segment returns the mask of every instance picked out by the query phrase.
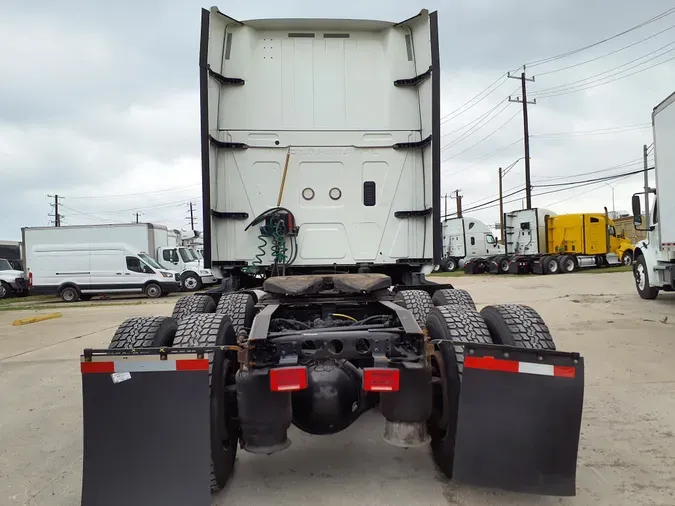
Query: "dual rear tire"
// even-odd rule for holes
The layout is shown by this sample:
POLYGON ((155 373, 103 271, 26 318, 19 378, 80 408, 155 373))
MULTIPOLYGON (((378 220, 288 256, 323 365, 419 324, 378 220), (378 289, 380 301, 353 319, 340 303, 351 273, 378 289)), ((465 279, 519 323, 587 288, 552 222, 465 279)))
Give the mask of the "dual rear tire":
POLYGON ((536 311, 530 307, 517 304, 509 304, 484 307, 479 313, 475 308, 464 304, 455 304, 435 307, 430 311, 426 324, 430 339, 434 344, 434 353, 430 358, 433 381, 433 412, 428 424, 428 430, 431 437, 431 451, 435 464, 447 477, 452 478, 453 471, 458 412, 464 363, 464 343, 487 344, 499 344, 534 349, 556 350, 548 328, 536 311))

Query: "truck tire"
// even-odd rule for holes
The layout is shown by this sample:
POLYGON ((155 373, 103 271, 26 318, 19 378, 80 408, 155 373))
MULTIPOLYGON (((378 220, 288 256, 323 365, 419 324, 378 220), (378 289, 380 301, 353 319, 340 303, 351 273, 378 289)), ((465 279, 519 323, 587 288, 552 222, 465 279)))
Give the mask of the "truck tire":
POLYGON ((440 306, 431 310, 427 322, 427 327, 431 341, 439 340, 431 358, 432 374, 437 380, 433 382, 433 411, 428 423, 428 430, 431 437, 431 449, 433 459, 436 465, 448 478, 452 478, 458 410, 464 359, 464 347, 452 342, 459 341, 491 344, 492 342, 486 323, 478 312, 470 308, 458 306, 440 306))
POLYGON ((558 274, 561 270, 559 261, 560 259, 559 257, 551 255, 546 255, 540 259, 543 271, 546 274, 558 274))
POLYGON ((541 317, 535 310, 528 306, 517 304, 503 304, 505 305, 485 306, 480 313, 486 324, 494 343, 522 348, 553 350, 557 349, 547 326, 541 317))
POLYGON ((395 295, 394 303, 409 310, 419 325, 423 327, 425 324, 430 311, 434 306, 431 296, 425 290, 402 290, 395 295))
POLYGON ((197 273, 190 271, 183 274, 182 279, 182 286, 188 291, 196 291, 201 289, 203 285, 201 279, 197 273))
POLYGON ((0 299, 10 298, 13 294, 13 290, 11 286, 7 283, 3 281, 0 281, 0 299))
POLYGON ((445 270, 448 272, 453 272, 457 270, 458 268, 458 262, 456 258, 454 258, 450 257, 445 260, 445 270))
MULTIPOLYGON (((210 416, 210 450, 211 464, 210 483, 212 491, 218 491, 225 486, 233 473, 237 449, 239 429, 236 417, 237 411, 236 389, 227 387, 235 386, 235 377, 239 364, 234 353, 221 350, 207 354, 209 362, 210 416)), ((173 346, 178 348, 211 347, 236 344, 236 333, 231 320, 226 314, 191 314, 179 320, 173 346)))
POLYGON ((633 264, 633 252, 629 250, 628 250, 623 253, 623 254, 621 258, 621 261, 624 266, 629 266, 633 264))
POLYGON ((216 304, 210 296, 202 295, 188 295, 180 298, 176 303, 173 310, 172 317, 177 320, 179 320, 183 317, 192 314, 214 313, 216 309, 216 304))
POLYGON ((63 301, 68 303, 75 302, 80 298, 80 292, 76 287, 72 286, 66 286, 59 291, 59 295, 63 301))
POLYGON ((571 273, 577 270, 577 264, 575 258, 571 255, 563 255, 558 260, 560 272, 565 273, 571 273))
POLYGON ((231 320, 236 332, 238 332, 243 329, 249 330, 251 328, 255 314, 255 306, 256 302, 254 297, 250 294, 245 292, 238 292, 224 295, 220 298, 215 312, 219 314, 227 315, 231 320))
POLYGON ((645 260, 643 255, 639 255, 636 260, 633 266, 633 271, 635 279, 637 291, 642 299, 651 300, 655 299, 659 293, 659 289, 651 286, 649 282, 648 271, 645 260))
POLYGON ((470 295, 467 291, 460 289, 442 289, 436 291, 432 297, 432 302, 434 306, 458 305, 465 306, 475 309, 475 303, 470 295))
POLYGON ((145 285, 144 292, 147 297, 152 299, 161 298, 163 291, 159 284, 152 282, 145 285))
POLYGON ((126 320, 118 327, 108 347, 110 349, 148 348, 152 347, 171 346, 177 329, 177 322, 171 317, 158 316, 156 317, 133 317, 126 320))
POLYGON ((508 274, 509 272, 509 261, 508 257, 504 256, 499 256, 494 258, 494 262, 496 263, 499 275, 500 274, 508 274))

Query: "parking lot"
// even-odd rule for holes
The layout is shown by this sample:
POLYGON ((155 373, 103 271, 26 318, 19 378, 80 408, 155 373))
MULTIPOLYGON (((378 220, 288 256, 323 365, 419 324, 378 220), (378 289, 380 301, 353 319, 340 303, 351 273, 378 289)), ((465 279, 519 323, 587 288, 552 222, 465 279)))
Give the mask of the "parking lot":
MULTIPOLYGON (((534 306, 547 321, 560 350, 581 352, 586 359, 586 384, 583 421, 577 475, 577 497, 569 498, 528 496, 454 485, 435 470, 427 448, 402 450, 382 441, 383 423, 378 413, 369 413, 347 430, 334 436, 310 437, 292 428, 289 435, 293 443, 288 450, 268 457, 239 452, 236 473, 228 489, 213 497, 213 505, 295 505, 299 504, 430 505, 675 505, 675 294, 663 294, 653 302, 639 299, 630 272, 608 274, 580 274, 553 276, 467 276, 447 279, 457 287, 470 290, 478 306, 503 302, 519 302, 534 306)), ((82 442, 79 355, 84 347, 106 347, 117 325, 130 316, 171 314, 174 297, 132 305, 71 305, 60 308, 61 318, 20 326, 12 326, 13 320, 33 315, 35 311, 0 311, 0 504, 79 505, 82 442)))

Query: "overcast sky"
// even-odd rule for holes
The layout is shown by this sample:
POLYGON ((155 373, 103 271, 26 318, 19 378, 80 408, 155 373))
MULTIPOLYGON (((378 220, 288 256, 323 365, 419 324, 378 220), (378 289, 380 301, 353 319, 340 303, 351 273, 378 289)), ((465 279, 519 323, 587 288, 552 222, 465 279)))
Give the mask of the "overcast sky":
MULTIPOLYGON (((82 0, 14 2, 0 2, 0 240, 19 239, 21 226, 47 226, 51 210, 47 194, 63 195, 64 224, 131 221, 137 210, 142 220, 185 227, 190 199, 199 206, 200 178, 198 96, 198 53, 200 9, 211 5, 189 0, 95 2, 82 0)), ((579 0, 552 2, 517 0, 423 1, 413 0, 344 0, 340 2, 248 0, 231 0, 219 8, 236 19, 275 17, 331 17, 403 20, 426 8, 439 11, 443 101, 443 194, 462 189, 465 208, 497 197, 497 167, 506 167, 523 155, 521 105, 502 101, 519 87, 519 81, 498 77, 519 66, 581 47, 614 35, 675 6, 672 0, 629 1, 579 0), (455 111, 495 81, 494 92, 455 111)), ((675 60, 601 86, 596 85, 639 71, 675 56, 675 28, 638 44, 643 39, 675 25, 675 13, 628 34, 572 56, 527 68, 537 81, 527 84, 530 97, 541 96, 530 109, 532 184, 553 184, 571 180, 568 176, 640 161, 643 144, 652 144, 651 129, 639 127, 651 121, 651 109, 674 90, 675 60), (582 80, 576 87, 551 88, 582 80), (574 65, 571 69, 544 73, 574 65)), ((534 205, 560 212, 612 210, 612 189, 604 184, 534 197, 534 205)), ((615 184, 616 210, 629 210, 631 193, 641 190, 641 176, 634 176, 615 184)), ((503 180, 507 194, 525 185, 522 159, 503 180)), ((470 214, 491 223, 498 221, 497 207, 470 214)), ((640 163, 608 171, 613 174, 639 168, 640 163)), ((535 188, 535 194, 561 188, 535 188)), ((507 204, 506 210, 521 206, 520 201, 507 204)))

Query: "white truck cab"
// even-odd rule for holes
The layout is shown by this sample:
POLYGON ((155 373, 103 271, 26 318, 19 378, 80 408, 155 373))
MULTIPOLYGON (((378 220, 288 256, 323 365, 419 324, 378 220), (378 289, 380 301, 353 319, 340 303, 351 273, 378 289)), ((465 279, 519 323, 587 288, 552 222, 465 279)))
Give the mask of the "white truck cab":
POLYGON ((481 221, 473 218, 451 218, 443 221, 443 244, 444 258, 441 264, 442 270, 453 271, 462 266, 465 261, 474 258, 483 258, 506 254, 503 245, 499 244, 488 226, 481 221))
POLYGON ((190 291, 199 290, 202 286, 215 283, 217 281, 211 270, 204 268, 203 262, 191 248, 183 246, 177 246, 175 247, 159 247, 157 256, 158 261, 164 268, 171 269, 182 273, 182 283, 184 288, 190 291))
POLYGON ((647 238, 637 243, 634 252, 635 259, 633 268, 637 290, 642 299, 655 299, 661 291, 675 291, 675 201, 672 197, 672 191, 675 186, 675 92, 653 109, 652 118, 654 141, 656 188, 650 188, 645 183, 645 210, 650 210, 643 220, 640 194, 633 195, 633 212, 636 229, 641 226, 649 232, 647 238), (655 198, 650 207, 649 194, 654 194, 655 198))
POLYGON ((7 259, 0 258, 0 299, 7 298, 15 294, 22 294, 27 292, 28 288, 23 271, 17 270, 13 267, 7 259))

